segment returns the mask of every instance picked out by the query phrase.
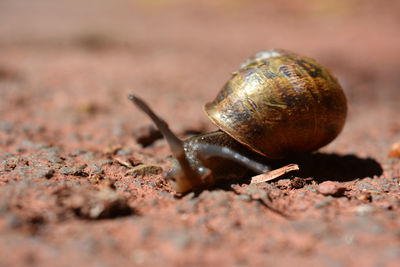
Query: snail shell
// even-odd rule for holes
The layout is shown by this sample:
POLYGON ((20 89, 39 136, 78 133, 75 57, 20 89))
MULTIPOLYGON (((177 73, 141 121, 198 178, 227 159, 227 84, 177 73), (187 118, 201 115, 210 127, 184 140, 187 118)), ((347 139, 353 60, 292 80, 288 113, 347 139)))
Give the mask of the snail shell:
POLYGON ((347 113, 347 103, 345 95, 337 80, 328 69, 320 65, 313 59, 301 57, 294 53, 282 50, 269 50, 258 53, 242 64, 239 69, 225 85, 214 100, 204 106, 204 110, 209 118, 223 131, 239 142, 253 150, 271 159, 281 158, 295 152, 306 152, 313 151, 331 142, 342 131, 347 113))

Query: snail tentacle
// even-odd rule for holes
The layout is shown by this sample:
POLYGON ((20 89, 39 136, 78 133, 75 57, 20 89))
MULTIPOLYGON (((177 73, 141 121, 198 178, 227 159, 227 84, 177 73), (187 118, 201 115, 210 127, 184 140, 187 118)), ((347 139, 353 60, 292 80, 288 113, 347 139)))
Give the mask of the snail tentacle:
POLYGON ((218 157, 228 159, 234 161, 255 172, 260 174, 265 173, 271 170, 270 166, 265 165, 247 157, 227 147, 223 147, 218 145, 212 144, 202 144, 198 144, 198 155, 200 159, 204 162, 206 162, 205 158, 206 159, 212 157, 218 157))
POLYGON ((192 169, 188 161, 185 156, 184 146, 183 145, 183 141, 178 138, 169 128, 167 124, 157 115, 153 111, 147 104, 147 103, 133 94, 129 94, 128 97, 134 104, 150 117, 167 141, 170 147, 172 153, 176 159, 179 163, 182 173, 183 171, 182 179, 196 179, 198 175, 192 169))

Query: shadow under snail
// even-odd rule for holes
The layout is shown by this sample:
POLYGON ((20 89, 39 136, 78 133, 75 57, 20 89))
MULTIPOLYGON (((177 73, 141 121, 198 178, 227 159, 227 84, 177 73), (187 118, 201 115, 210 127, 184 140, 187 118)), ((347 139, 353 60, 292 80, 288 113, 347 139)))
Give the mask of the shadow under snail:
POLYGON ((347 111, 347 101, 343 90, 335 78, 328 69, 320 65, 316 61, 285 50, 267 50, 258 53, 244 62, 218 94, 214 101, 207 103, 203 108, 208 117, 219 127, 218 131, 195 136, 182 141, 173 134, 166 123, 157 116, 144 101, 133 95, 129 95, 129 99, 151 118, 168 142, 175 158, 172 169, 166 174, 176 192, 182 193, 211 186, 222 180, 236 180, 242 178, 249 169, 257 173, 269 172, 270 168, 256 160, 265 157, 269 159, 280 159, 299 152, 310 152, 316 150, 332 141, 341 131, 345 122, 347 111))

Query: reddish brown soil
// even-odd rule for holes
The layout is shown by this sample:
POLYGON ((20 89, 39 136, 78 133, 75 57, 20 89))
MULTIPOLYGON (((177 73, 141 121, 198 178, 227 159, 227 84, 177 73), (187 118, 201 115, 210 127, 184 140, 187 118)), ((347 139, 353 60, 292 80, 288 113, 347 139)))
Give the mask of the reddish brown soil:
POLYGON ((400 159, 387 157, 392 144, 400 140, 400 65, 399 4, 395 1, 313 1, 218 1, 189 2, 183 1, 22 1, 2 0, 0 7, 0 266, 126 266, 130 265, 187 266, 211 265, 384 266, 394 266, 400 262, 400 159), (201 110, 203 104, 212 98, 242 61, 259 50, 276 47, 289 49, 314 58, 333 70, 345 89, 349 104, 349 115, 344 131, 335 141, 315 154, 299 158, 300 171, 272 182, 255 185, 240 183, 177 197, 162 176, 171 166, 170 152, 163 139, 144 148, 134 140, 149 131, 150 121, 128 102, 126 95, 132 91, 146 99, 181 137, 190 132, 201 132, 214 129, 201 110), (155 165, 163 169, 162 173, 154 168, 135 176, 129 173, 130 166, 141 163, 155 165))

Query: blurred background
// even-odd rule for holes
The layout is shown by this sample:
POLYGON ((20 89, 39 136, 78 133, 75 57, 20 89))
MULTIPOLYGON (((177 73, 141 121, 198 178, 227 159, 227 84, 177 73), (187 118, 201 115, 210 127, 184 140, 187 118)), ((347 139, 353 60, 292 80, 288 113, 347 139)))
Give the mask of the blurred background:
POLYGON ((0 266, 58 266, 68 262, 68 266, 128 266, 133 264, 147 266, 244 266, 248 265, 297 266, 395 266, 400 261, 399 192, 400 160, 387 158, 390 147, 400 140, 400 1, 394 0, 125 0, 0 0, 0 266), (222 190, 212 190, 180 197, 174 196, 162 175, 171 167, 170 151, 164 140, 158 140, 144 149, 137 137, 149 136, 151 121, 128 101, 127 94, 133 92, 145 99, 169 124, 180 137, 216 129, 202 112, 202 106, 213 98, 244 60, 259 51, 271 48, 288 49, 312 58, 331 69, 345 90, 349 104, 348 118, 343 132, 316 157, 305 157, 305 179, 283 179, 259 186, 237 184, 222 190), (322 178, 338 182, 333 183, 317 184, 322 178), (128 215, 114 219, 96 220, 102 218, 128 215))
POLYGON ((376 147, 367 148, 364 142, 356 143, 359 138, 367 138, 368 143, 382 144, 381 155, 385 154, 391 142, 399 137, 400 66, 399 1, 349 0, 283 0, 279 1, 211 0, 196 1, 174 0, 48 0, 26 1, 0 0, 0 112, 2 120, 23 123, 29 122, 57 132, 57 140, 66 140, 72 145, 75 139, 67 136, 88 133, 87 139, 95 145, 101 142, 115 142, 123 133, 148 122, 126 101, 126 94, 133 91, 150 102, 179 134, 190 128, 199 131, 213 129, 201 109, 204 103, 211 100, 241 62, 259 50, 274 48, 288 49, 316 59, 334 72, 345 89, 350 105, 349 119, 344 134, 331 148, 347 153, 352 152, 368 155, 376 151, 376 147))

